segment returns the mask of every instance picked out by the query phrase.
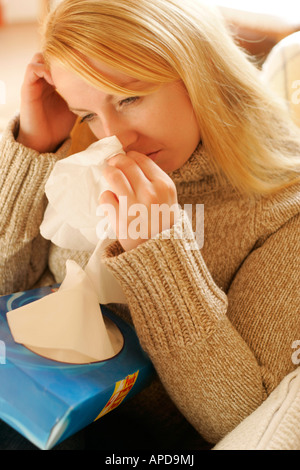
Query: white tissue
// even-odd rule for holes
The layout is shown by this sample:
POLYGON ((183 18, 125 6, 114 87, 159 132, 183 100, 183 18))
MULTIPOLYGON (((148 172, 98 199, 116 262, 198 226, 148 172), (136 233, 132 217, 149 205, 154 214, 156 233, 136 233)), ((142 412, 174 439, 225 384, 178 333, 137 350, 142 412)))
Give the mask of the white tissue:
MULTIPOLYGON (((84 151, 57 162, 46 184, 45 189, 49 204, 48 204, 40 230, 43 237, 50 240, 57 246, 74 250, 92 251, 99 241, 96 231, 97 225, 101 218, 96 212, 100 195, 104 191, 110 188, 102 175, 103 170, 106 165, 106 160, 119 153, 125 153, 117 137, 113 136, 95 142, 84 151)), ((104 233, 102 238, 106 238, 104 233)))
POLYGON ((116 239, 115 235, 108 221, 105 224, 101 223, 101 227, 107 227, 103 233, 99 233, 97 226, 103 217, 97 214, 98 201, 102 192, 109 188, 108 184, 102 174, 109 158, 120 153, 125 154, 121 144, 117 137, 113 136, 95 142, 84 151, 57 162, 45 186, 45 190, 49 203, 40 228, 41 234, 59 247, 81 251, 93 251, 85 270, 96 291, 99 303, 105 304, 110 303, 126 303, 126 298, 119 284, 101 261, 101 254, 107 245, 116 239))
POLYGON ((56 361, 79 364, 94 362, 110 359, 120 352, 124 342, 122 334, 114 324, 102 315, 98 301, 97 294, 87 275, 74 261, 68 260, 66 264, 67 275, 57 292, 52 293, 34 302, 25 305, 17 309, 12 310, 7 313, 7 319, 15 341, 23 344, 32 351, 40 355, 56 361))

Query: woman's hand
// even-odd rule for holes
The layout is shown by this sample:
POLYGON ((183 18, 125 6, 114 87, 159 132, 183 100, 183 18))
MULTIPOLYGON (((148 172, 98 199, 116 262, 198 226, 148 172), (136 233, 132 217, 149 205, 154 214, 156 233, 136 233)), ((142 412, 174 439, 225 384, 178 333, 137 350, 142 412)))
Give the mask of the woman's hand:
POLYGON ((179 212, 179 207, 177 201, 177 194, 175 185, 168 175, 155 164, 149 157, 134 151, 130 151, 125 155, 120 154, 108 160, 108 166, 104 171, 104 175, 112 190, 103 192, 99 201, 100 205, 105 204, 114 209, 107 211, 108 217, 118 239, 125 251, 130 250, 164 230, 170 228, 176 222, 179 212))
POLYGON ((16 140, 24 145, 41 153, 55 151, 59 145, 68 137, 77 117, 70 110, 63 98, 56 91, 49 70, 45 64, 41 53, 36 53, 27 67, 21 91, 20 122, 19 133, 16 140))

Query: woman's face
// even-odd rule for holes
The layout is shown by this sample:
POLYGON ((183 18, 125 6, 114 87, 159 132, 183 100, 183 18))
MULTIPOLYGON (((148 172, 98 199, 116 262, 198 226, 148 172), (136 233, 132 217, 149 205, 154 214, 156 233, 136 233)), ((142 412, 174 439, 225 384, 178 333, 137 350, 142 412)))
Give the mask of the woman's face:
POLYGON ((92 62, 93 66, 104 75, 123 87, 127 87, 137 91, 135 97, 122 96, 108 93, 100 90, 89 84, 72 72, 54 62, 51 66, 51 73, 54 86, 67 103, 71 111, 80 116, 82 120, 87 122, 95 135, 99 139, 114 135, 118 137, 126 152, 133 150, 145 154, 155 161, 160 168, 167 172, 173 171, 181 167, 189 158, 197 146, 201 138, 199 129, 190 100, 184 86, 180 81, 160 86, 159 90, 145 96, 139 96, 139 91, 146 90, 146 83, 119 72, 102 63, 92 62))

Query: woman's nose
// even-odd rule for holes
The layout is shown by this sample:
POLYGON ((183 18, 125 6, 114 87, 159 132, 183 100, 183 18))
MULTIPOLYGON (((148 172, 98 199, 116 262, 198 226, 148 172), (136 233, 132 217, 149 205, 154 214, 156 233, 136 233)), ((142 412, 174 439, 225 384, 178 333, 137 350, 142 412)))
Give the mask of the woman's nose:
POLYGON ((127 148, 132 147, 138 139, 138 132, 126 121, 125 121, 120 117, 116 114, 107 114, 100 119, 99 120, 99 128, 94 130, 96 137, 100 139, 105 137, 116 136, 120 141, 125 152, 127 148))

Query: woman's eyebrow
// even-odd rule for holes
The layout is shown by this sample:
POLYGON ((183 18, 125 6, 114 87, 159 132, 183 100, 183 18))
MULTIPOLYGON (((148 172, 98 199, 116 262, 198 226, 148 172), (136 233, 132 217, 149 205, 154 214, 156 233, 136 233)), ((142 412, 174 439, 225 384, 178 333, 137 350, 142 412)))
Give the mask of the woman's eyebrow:
POLYGON ((86 112, 84 113, 88 112, 90 113, 91 111, 85 109, 81 109, 70 107, 68 106, 70 111, 75 112, 75 113, 78 112, 86 112))
MULTIPOLYGON (((73 107, 68 105, 68 107, 71 112, 78 113, 92 113, 92 111, 86 109, 73 107)), ((113 95, 107 95, 105 99, 106 102, 109 102, 113 97, 113 95)))
MULTIPOLYGON (((137 79, 133 79, 129 81, 128 80, 121 83, 120 84, 121 87, 123 87, 136 83, 141 83, 141 81, 137 79)), ((91 111, 90 110, 68 106, 70 111, 75 112, 82 112, 87 113, 87 112, 91 113, 91 111)), ((115 97, 117 95, 107 95, 106 97, 106 101, 108 101, 115 97)), ((143 88, 143 84, 141 84, 140 88, 143 88)), ((138 92, 139 90, 137 89, 136 91, 138 92)))

